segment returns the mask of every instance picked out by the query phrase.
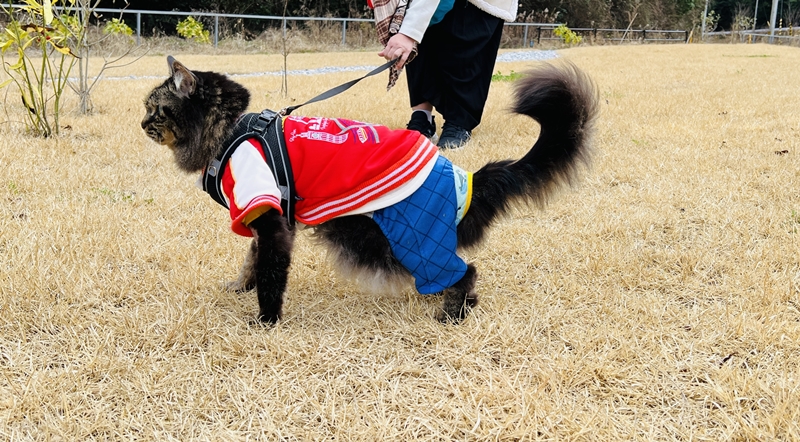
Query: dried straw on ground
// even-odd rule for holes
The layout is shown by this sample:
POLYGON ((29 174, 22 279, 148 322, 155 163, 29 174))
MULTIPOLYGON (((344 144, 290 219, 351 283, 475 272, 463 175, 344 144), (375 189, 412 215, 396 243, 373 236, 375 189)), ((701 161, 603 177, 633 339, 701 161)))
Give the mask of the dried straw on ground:
MULTIPOLYGON (((89 117, 67 116, 64 136, 44 141, 21 136, 11 96, 9 122, 1 125, 0 176, 0 439, 5 440, 569 440, 799 440, 800 432, 800 128, 797 115, 800 51, 763 45, 581 47, 560 52, 595 78, 603 101, 594 167, 576 188, 567 190, 543 212, 520 210, 497 227, 484 247, 467 255, 479 265, 482 305, 460 326, 443 326, 432 319, 439 302, 408 291, 394 295, 367 294, 338 277, 306 232, 299 234, 283 322, 272 329, 249 325, 258 305, 254 294, 225 293, 220 285, 234 277, 248 241, 229 233, 226 213, 193 186, 194 177, 178 173, 167 150, 148 141, 139 127, 143 97, 159 80, 105 80, 93 98, 99 114, 89 117)), ((494 82, 485 118, 468 149, 447 155, 473 170, 489 159, 520 156, 530 145, 539 129, 523 117, 508 117, 509 83, 494 82)), ((343 95, 297 112, 374 121, 400 128, 408 118, 404 83, 387 94, 382 78, 368 80, 343 95)), ((241 78, 254 93, 253 110, 299 102, 357 75, 352 73, 290 77, 290 99, 281 99, 279 77, 241 78)), ((280 56, 186 56, 178 57, 191 68, 239 73, 280 70, 280 56)), ((379 64, 375 53, 291 54, 289 68, 379 64)), ((125 75, 165 75, 165 58, 153 55, 130 66, 125 75)), ((502 73, 522 71, 532 63, 497 64, 502 73)))

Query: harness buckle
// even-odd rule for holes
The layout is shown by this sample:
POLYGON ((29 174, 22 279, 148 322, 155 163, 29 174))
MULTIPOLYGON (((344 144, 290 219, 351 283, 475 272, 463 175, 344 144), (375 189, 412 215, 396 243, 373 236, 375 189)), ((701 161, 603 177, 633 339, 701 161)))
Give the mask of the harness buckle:
POLYGON ((263 134, 269 125, 275 118, 279 114, 269 109, 264 109, 259 115, 257 121, 253 124, 253 129, 259 133, 263 134))
POLYGON ((281 195, 281 199, 284 200, 290 200, 290 190, 288 186, 278 185, 281 195))
POLYGON ((221 163, 219 160, 215 159, 209 164, 207 171, 207 174, 213 177, 216 177, 218 173, 221 163))

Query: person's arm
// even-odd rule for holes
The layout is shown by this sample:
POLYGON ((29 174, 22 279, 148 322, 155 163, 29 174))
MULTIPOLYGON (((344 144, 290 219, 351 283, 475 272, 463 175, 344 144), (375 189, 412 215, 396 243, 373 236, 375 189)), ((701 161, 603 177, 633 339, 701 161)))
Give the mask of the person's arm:
POLYGON ((411 38, 418 43, 422 42, 424 34, 439 4, 439 0, 415 0, 410 3, 407 9, 402 23, 400 28, 399 33, 411 38))
POLYGON ((400 59, 397 64, 398 70, 405 64, 413 49, 415 43, 421 42, 429 23, 439 4, 439 0, 417 0, 411 2, 405 14, 404 19, 399 32, 390 38, 386 46, 378 55, 388 60, 395 59, 400 59))

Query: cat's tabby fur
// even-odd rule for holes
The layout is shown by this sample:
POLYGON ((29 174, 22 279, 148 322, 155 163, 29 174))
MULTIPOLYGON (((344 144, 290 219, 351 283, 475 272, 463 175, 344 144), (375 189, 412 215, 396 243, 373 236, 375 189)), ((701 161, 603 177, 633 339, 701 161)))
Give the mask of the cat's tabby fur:
MULTIPOLYGON (((597 91, 591 80, 574 65, 565 63, 560 67, 544 64, 517 82, 513 112, 531 117, 541 125, 540 135, 530 151, 520 159, 490 162, 474 174, 471 206, 457 228, 459 248, 473 247, 482 241, 488 229, 513 203, 532 203, 541 207, 561 185, 573 182, 580 163, 588 164, 593 125, 598 109, 597 91)), ((178 167, 186 172, 200 173, 219 151, 239 116, 247 110, 250 95, 246 89, 223 75, 212 72, 191 71, 169 56, 170 78, 154 89, 145 101, 146 115, 141 124, 149 138, 172 149, 178 167)), ((281 316, 283 297, 287 282, 294 234, 276 210, 270 210, 249 224, 255 235, 238 279, 230 286, 238 291, 256 288, 260 308, 258 320, 274 324, 281 316)), ((411 275, 392 254, 389 243, 375 222, 369 217, 357 215, 335 218, 316 227, 316 234, 328 248, 338 265, 352 275, 409 280, 411 275)), ((477 275, 474 264, 469 264, 466 275, 453 286, 445 290, 440 320, 457 322, 465 317, 478 298, 474 291, 477 275)))

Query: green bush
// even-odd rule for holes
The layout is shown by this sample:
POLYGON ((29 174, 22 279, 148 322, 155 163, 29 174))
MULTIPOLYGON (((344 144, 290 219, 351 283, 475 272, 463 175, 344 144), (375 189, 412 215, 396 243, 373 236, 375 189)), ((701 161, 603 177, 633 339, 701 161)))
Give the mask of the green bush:
POLYGON ((133 34, 133 30, 123 21, 122 21, 117 18, 113 18, 113 19, 107 22, 103 30, 104 34, 121 35, 125 35, 129 36, 133 34))
POLYGON ((187 39, 192 39, 199 43, 203 43, 207 44, 210 43, 209 31, 204 29, 204 27, 202 23, 195 20, 193 17, 189 16, 184 20, 179 22, 176 28, 179 35, 187 39))
POLYGON ((561 37, 564 43, 568 45, 579 44, 582 42, 582 37, 578 35, 573 31, 568 28, 565 24, 560 24, 553 32, 555 35, 561 37))

